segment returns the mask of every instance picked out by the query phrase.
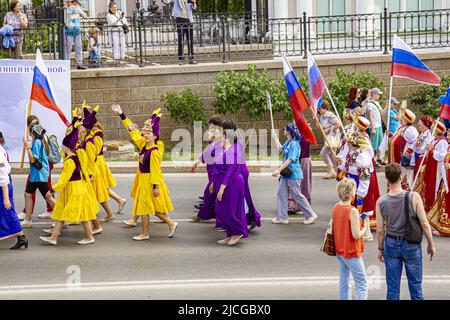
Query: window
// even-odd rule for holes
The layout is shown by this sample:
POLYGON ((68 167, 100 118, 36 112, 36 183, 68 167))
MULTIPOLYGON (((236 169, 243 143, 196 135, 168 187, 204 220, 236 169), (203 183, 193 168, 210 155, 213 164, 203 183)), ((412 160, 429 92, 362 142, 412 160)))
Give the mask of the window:
MULTIPOLYGON (((317 16, 329 17, 333 16, 344 15, 346 14, 346 5, 345 7, 346 0, 318 0, 316 3, 316 8, 317 16)), ((333 22, 327 22, 330 21, 326 18, 317 20, 317 30, 319 33, 334 32, 341 32, 345 30, 345 24, 343 19, 341 20, 333 18, 333 22)))

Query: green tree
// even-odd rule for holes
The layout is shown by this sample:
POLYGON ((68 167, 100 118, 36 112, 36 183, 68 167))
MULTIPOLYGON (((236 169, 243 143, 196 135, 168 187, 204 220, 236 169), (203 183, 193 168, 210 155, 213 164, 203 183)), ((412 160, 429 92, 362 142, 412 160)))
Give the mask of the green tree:
POLYGON ((230 0, 228 4, 228 13, 243 13, 245 10, 245 4, 244 0, 230 0))
POLYGON ((232 113, 232 114, 244 111, 251 119, 260 119, 263 114, 267 112, 266 90, 270 93, 271 97, 273 112, 283 112, 288 119, 290 112, 290 108, 288 96, 285 84, 283 79, 271 79, 266 69, 258 70, 255 65, 249 65, 247 71, 243 73, 232 71, 224 71, 219 74, 214 85, 214 92, 216 99, 215 107, 217 112, 223 114, 232 113))
POLYGON ((409 98, 410 98, 413 104, 418 105, 422 114, 431 116, 436 118, 438 116, 440 109, 440 105, 438 99, 440 95, 445 95, 450 84, 450 76, 448 75, 441 78, 441 86, 420 85, 416 90, 409 94, 409 98))
POLYGON ((165 95, 161 96, 161 100, 164 104, 164 107, 170 112, 171 118, 178 122, 190 125, 195 121, 199 121, 206 122, 206 116, 204 111, 204 107, 203 103, 198 96, 193 93, 191 89, 187 89, 179 94, 175 92, 170 92, 165 95))

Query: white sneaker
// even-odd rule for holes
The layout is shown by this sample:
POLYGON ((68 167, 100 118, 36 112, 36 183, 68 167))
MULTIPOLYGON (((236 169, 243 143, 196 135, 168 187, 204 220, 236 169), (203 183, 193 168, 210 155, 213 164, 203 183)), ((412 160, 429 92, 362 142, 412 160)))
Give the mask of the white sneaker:
POLYGON ((102 228, 101 227, 95 230, 92 230, 92 235, 100 234, 102 232, 102 228))
POLYGON ((225 232, 227 231, 223 228, 219 227, 214 229, 216 230, 214 231, 225 232))
POLYGON ((55 240, 51 240, 50 237, 40 237, 41 240, 45 242, 56 246, 57 245, 57 241, 55 240))
POLYGON ((132 238, 133 240, 138 241, 149 240, 149 235, 144 236, 142 235, 136 235, 138 236, 133 236, 132 238))
POLYGON ((25 212, 21 212, 17 214, 18 217, 20 221, 22 221, 26 219, 26 214, 25 212))
POLYGON ((365 236, 364 237, 364 241, 370 242, 374 241, 374 239, 372 235, 367 235, 365 236))
POLYGON ((51 216, 52 214, 46 211, 38 215, 38 218, 41 219, 47 219, 51 218, 51 216))
POLYGON ((21 227, 24 228, 32 228, 32 222, 31 220, 29 221, 25 219, 25 221, 24 219, 21 223, 21 227))
POLYGON ((312 224, 318 217, 317 213, 316 215, 315 213, 314 215, 308 218, 303 221, 303 224, 308 225, 312 224))
POLYGON ((93 237, 92 239, 88 240, 90 239, 83 239, 77 242, 77 244, 82 245, 86 245, 95 243, 95 239, 93 237))
MULTIPOLYGON (((52 229, 43 229, 43 232, 47 234, 52 235, 54 230, 52 229)), ((60 233, 57 235, 59 236, 62 234, 60 233)))
POLYGON ((274 218, 272 221, 273 224, 289 224, 289 220, 288 219, 282 220, 277 219, 279 218, 274 218))
POLYGON ((168 238, 172 238, 176 231, 178 226, 178 223, 176 222, 175 221, 173 227, 172 231, 168 236, 168 238))
POLYGON ((123 220, 123 223, 128 226, 132 227, 136 227, 137 225, 137 223, 129 222, 132 220, 123 220))

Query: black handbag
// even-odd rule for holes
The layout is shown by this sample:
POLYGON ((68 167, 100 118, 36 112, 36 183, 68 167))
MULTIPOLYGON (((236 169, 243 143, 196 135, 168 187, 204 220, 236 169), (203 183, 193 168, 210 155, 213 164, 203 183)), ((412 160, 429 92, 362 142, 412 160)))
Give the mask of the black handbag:
POLYGON ((288 167, 284 168, 284 169, 280 171, 280 175, 285 177, 289 177, 291 176, 293 172, 292 171, 289 167, 288 167))
POLYGON ((409 211, 409 196, 410 192, 406 192, 404 204, 405 208, 404 210, 406 218, 406 224, 405 239, 408 243, 415 244, 419 244, 422 242, 423 234, 423 230, 419 220, 417 216, 415 217, 411 217, 409 211))
MULTIPOLYGON (((30 165, 39 170, 43 168, 43 166, 41 162, 36 159, 35 158, 35 162, 31 163, 30 164, 30 165)), ((45 148, 45 147, 41 139, 42 148, 41 155, 41 160, 43 157, 43 151, 45 148)))
POLYGON ((412 157, 410 156, 402 156, 401 159, 401 166, 405 167, 409 167, 411 162, 412 157))
MULTIPOLYGON (((402 155, 401 158, 400 162, 401 166, 406 167, 410 167, 412 156, 408 156, 402 155)), ((403 153, 403 147, 401 142, 401 138, 400 141, 400 149, 403 153)))
POLYGON ((129 29, 128 25, 124 25, 126 24, 122 25, 124 33, 124 34, 128 34, 129 33, 129 29))

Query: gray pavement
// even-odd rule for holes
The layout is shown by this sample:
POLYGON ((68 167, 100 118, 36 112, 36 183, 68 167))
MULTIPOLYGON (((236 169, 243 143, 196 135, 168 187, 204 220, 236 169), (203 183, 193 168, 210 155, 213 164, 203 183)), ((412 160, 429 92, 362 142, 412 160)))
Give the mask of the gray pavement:
MULTIPOLYGON (((335 258, 327 256, 319 251, 323 236, 330 217, 333 204, 337 201, 335 182, 321 179, 321 174, 315 174, 313 181, 313 207, 320 217, 315 224, 308 226, 301 224, 302 216, 297 214, 288 225, 271 225, 270 220, 275 216, 277 179, 265 174, 252 174, 251 187, 254 201, 264 218, 263 227, 252 232, 249 238, 242 241, 235 247, 220 246, 215 242, 223 237, 223 233, 215 231, 213 223, 193 223, 188 220, 195 213, 193 207, 206 182, 206 175, 169 174, 165 176, 175 208, 170 216, 180 222, 180 227, 173 239, 167 239, 168 229, 164 224, 152 223, 150 227, 151 236, 150 241, 136 242, 130 238, 140 230, 126 227, 120 221, 131 216, 132 200, 128 202, 123 214, 116 215, 116 221, 103 224, 103 234, 96 236, 96 243, 89 246, 78 246, 75 242, 83 237, 82 226, 72 226, 64 230, 56 247, 42 244, 39 239, 42 229, 49 226, 51 221, 36 219, 33 228, 25 230, 31 244, 27 251, 12 252, 8 250, 15 240, 0 241, 0 299, 207 299, 338 299, 338 266, 335 258)), ((436 238, 437 255, 431 264, 427 258, 424 263, 424 292, 427 299, 450 299, 450 239, 436 238)), ((385 299, 384 266, 376 259, 377 243, 366 243, 364 258, 370 280, 369 299, 385 299)), ((14 180, 16 205, 19 210, 23 207, 23 193, 26 176, 15 175, 14 180)), ((115 175, 119 185, 114 190, 124 196, 128 195, 134 175, 115 175)), ((42 212, 45 206, 39 195, 35 214, 42 212)), ((402 299, 409 299, 405 280, 402 289, 402 299)), ((380 174, 380 182, 384 193, 384 180, 380 174)))

